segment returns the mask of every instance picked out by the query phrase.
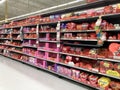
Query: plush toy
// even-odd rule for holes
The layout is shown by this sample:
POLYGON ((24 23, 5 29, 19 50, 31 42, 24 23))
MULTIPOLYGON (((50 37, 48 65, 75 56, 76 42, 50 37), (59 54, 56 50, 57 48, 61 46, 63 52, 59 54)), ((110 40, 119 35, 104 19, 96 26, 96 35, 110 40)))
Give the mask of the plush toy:
POLYGON ((101 26, 102 20, 101 16, 100 16, 95 25, 95 29, 97 37, 98 43, 96 44, 101 45, 103 45, 103 41, 106 40, 106 34, 104 33, 102 33, 101 26))
POLYGON ((78 80, 79 78, 80 71, 78 70, 72 69, 72 77, 74 80, 78 80))

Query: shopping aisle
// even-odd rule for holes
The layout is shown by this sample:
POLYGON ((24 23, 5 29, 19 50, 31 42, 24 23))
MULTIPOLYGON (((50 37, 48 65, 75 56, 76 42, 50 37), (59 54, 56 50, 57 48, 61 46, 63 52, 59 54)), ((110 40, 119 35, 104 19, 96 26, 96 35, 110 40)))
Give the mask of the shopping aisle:
POLYGON ((14 61, 2 56, 0 56, 0 90, 91 90, 87 88, 82 86, 79 86, 74 83, 68 82, 67 80, 61 79, 57 77, 43 71, 39 70, 38 70, 35 68, 33 68, 24 64, 14 61))

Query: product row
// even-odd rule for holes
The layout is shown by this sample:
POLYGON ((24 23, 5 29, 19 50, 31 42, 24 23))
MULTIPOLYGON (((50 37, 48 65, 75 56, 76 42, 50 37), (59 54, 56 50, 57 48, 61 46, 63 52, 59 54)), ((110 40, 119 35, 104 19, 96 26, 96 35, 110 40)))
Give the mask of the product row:
MULTIPOLYGON (((7 54, 3 54, 9 57, 13 58, 17 60, 23 61, 23 62, 31 64, 37 67, 40 67, 44 69, 44 68, 54 72, 59 75, 63 75, 69 78, 70 79, 71 79, 86 85, 91 86, 94 88, 95 88, 99 89, 98 88, 106 90, 119 90, 120 84, 118 81, 110 79, 111 78, 105 77, 104 77, 92 74, 79 70, 71 68, 70 68, 63 66, 59 65, 55 65, 55 64, 50 62, 46 62, 42 60, 27 56, 22 55, 24 56, 19 55, 21 54, 11 53, 5 53, 7 54)), ((102 65, 106 65, 105 66, 109 63, 105 63, 103 64, 102 62, 102 65)), ((105 69, 107 68, 104 68, 103 66, 102 71, 103 69, 103 68, 105 69)), ((109 66, 111 69, 110 65, 109 66)))
POLYGON ((98 9, 92 9, 84 11, 80 12, 82 11, 78 12, 74 12, 65 14, 61 14, 51 15, 47 17, 43 17, 38 15, 39 16, 32 16, 26 19, 25 19, 18 21, 12 22, 9 24, 4 24, 3 27, 6 28, 14 26, 22 26, 34 24, 44 23, 47 22, 47 23, 50 22, 54 22, 63 20, 78 19, 78 18, 80 19, 93 17, 103 15, 109 14, 113 14, 120 13, 120 4, 116 4, 118 5, 115 5, 111 6, 113 5, 106 6, 102 8, 98 9))

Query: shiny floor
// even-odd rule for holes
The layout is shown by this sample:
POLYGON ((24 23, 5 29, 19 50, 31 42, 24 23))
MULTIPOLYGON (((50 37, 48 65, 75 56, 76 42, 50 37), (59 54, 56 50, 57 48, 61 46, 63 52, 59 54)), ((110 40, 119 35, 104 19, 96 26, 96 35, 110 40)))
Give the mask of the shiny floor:
POLYGON ((70 81, 63 78, 59 78, 56 76, 51 74, 37 69, 27 65, 21 63, 13 60, 11 60, 5 57, 1 56, 0 57, 0 90, 93 90, 89 88, 82 85, 81 85, 71 82, 70 81))

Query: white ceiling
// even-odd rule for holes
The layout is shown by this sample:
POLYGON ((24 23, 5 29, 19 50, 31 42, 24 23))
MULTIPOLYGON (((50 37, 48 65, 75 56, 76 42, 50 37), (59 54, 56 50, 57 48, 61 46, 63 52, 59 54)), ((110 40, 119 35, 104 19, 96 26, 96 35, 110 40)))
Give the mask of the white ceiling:
MULTIPOLYGON (((9 18, 21 15, 32 12, 40 10, 46 8, 62 4, 73 1, 76 1, 74 0, 8 0, 8 16, 9 18)), ((0 4, 0 20, 3 19, 4 19, 5 13, 5 2, 2 4, 0 4)), ((77 5, 81 4, 79 3, 75 4, 77 5)), ((63 8, 65 8, 64 6, 63 8)))

